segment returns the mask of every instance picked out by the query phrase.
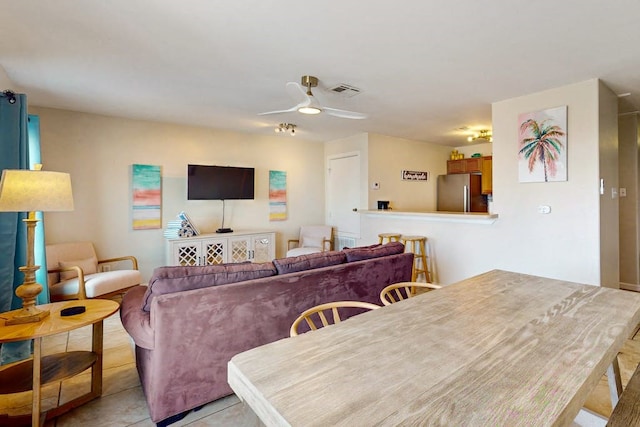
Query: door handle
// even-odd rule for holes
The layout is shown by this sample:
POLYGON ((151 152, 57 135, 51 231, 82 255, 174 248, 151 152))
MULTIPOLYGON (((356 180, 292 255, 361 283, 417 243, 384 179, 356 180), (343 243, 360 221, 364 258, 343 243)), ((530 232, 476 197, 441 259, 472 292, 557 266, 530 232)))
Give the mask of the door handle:
POLYGON ((358 208, 353 208, 352 210, 353 212, 357 212, 358 210, 358 208))

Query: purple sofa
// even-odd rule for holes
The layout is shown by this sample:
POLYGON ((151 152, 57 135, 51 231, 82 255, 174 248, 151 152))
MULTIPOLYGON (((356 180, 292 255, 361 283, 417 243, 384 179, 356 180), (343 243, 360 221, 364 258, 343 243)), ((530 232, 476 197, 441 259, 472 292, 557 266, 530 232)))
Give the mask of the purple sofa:
POLYGON ((379 293, 388 284, 411 280, 413 254, 405 252, 402 243, 393 243, 285 258, 259 264, 232 264, 202 267, 162 267, 155 270, 148 286, 136 286, 124 296, 121 307, 121 318, 124 326, 135 342, 137 368, 152 421, 163 424, 182 413, 232 393, 227 381, 227 363, 236 354, 289 336, 289 327, 302 311, 319 304, 339 300, 357 300, 380 304, 379 293))

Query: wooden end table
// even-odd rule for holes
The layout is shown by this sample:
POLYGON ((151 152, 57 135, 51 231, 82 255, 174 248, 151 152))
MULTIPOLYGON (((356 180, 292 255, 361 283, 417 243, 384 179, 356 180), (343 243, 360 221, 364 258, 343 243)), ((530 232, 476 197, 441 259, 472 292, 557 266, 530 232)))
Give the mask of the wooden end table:
POLYGON ((0 394, 8 394, 33 390, 31 422, 33 426, 39 426, 43 421, 56 417, 101 395, 102 391, 103 335, 103 320, 116 312, 119 307, 119 303, 109 300, 92 299, 68 301, 39 305, 39 309, 50 309, 50 316, 39 322, 7 326, 5 322, 20 310, 0 313, 0 343, 4 343, 27 340, 34 340, 33 358, 5 366, 0 368, 0 394), (41 399, 41 385, 66 379, 82 372, 90 367, 92 372, 91 391, 40 415, 41 399), (75 351, 43 356, 41 346, 43 337, 70 331, 93 324, 92 351, 75 351), (74 306, 85 306, 86 312, 70 316, 61 316, 61 309, 74 306))

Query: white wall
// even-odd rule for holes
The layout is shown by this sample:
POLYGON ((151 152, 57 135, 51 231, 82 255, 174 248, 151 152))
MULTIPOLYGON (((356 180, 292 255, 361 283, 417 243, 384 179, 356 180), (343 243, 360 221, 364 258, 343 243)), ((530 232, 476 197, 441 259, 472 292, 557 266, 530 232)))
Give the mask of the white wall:
POLYGON ((273 229, 277 231, 277 256, 284 256, 287 239, 297 237, 300 225, 324 222, 324 205, 323 144, 283 135, 263 136, 163 123, 122 119, 54 109, 30 107, 30 113, 41 117, 41 139, 44 167, 49 170, 63 171, 71 173, 76 211, 46 214, 46 240, 50 243, 79 240, 94 241, 99 256, 106 257, 130 254, 138 257, 143 275, 147 279, 155 267, 165 265, 165 240, 162 235, 163 230, 131 230, 131 210, 130 171, 132 164, 161 165, 163 193, 162 221, 163 226, 179 212, 185 210, 202 232, 213 232, 221 225, 222 205, 221 201, 186 201, 186 165, 190 163, 256 167, 256 200, 226 201, 225 225, 234 229, 273 229), (276 222, 268 221, 268 170, 287 171, 288 220, 276 222))
POLYGON ((424 235, 428 237, 436 267, 436 281, 446 284, 496 268, 597 285, 601 284, 600 225, 600 198, 598 190, 600 161, 599 154, 601 133, 606 131, 599 128, 601 88, 597 79, 494 103, 492 107, 493 121, 493 210, 500 217, 493 225, 420 221, 406 221, 363 216, 362 226, 363 244, 376 242, 378 232, 398 232, 424 235), (518 183, 518 114, 555 107, 568 105, 568 181, 551 183, 518 183), (539 205, 551 206, 551 213, 545 216, 536 212, 539 205))

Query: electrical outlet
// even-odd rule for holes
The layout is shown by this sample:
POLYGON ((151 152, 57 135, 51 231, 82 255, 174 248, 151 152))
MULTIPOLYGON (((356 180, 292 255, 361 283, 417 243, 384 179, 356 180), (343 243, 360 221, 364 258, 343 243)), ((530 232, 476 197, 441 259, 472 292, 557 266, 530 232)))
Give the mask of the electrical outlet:
POLYGON ((622 187, 619 190, 619 197, 626 197, 627 195, 626 188, 622 187))

